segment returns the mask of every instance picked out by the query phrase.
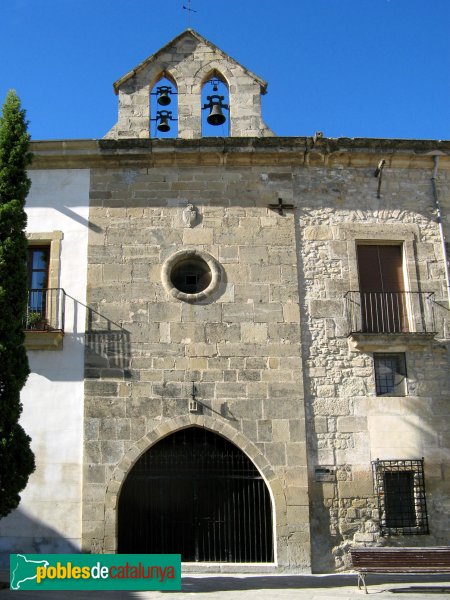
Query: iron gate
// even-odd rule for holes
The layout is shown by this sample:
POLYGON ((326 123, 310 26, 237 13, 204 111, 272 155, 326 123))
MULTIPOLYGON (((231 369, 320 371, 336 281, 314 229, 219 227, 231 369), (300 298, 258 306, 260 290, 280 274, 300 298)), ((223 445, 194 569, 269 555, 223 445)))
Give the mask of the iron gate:
POLYGON ((180 553, 184 562, 273 562, 273 554, 271 501, 266 484, 253 464, 243 452, 222 437, 204 429, 193 427, 172 434, 144 453, 131 470, 123 486, 119 500, 118 539, 118 553, 180 553))

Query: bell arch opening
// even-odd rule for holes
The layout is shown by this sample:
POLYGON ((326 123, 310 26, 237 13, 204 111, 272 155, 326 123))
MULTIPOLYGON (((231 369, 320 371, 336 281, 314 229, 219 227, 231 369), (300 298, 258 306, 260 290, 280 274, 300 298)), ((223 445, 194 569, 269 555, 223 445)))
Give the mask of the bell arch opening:
POLYGON ((178 93, 176 84, 173 78, 166 73, 162 73, 150 89, 150 137, 155 138, 176 138, 178 135, 178 93))
POLYGON ((228 137, 230 134, 230 128, 229 89, 225 79, 218 71, 214 70, 204 78, 201 90, 202 124, 202 137, 228 137))
POLYGON ((190 427, 178 431, 162 439, 143 454, 131 469, 121 489, 118 505, 118 553, 180 553, 183 562, 270 563, 274 561, 272 507, 269 490, 259 471, 248 457, 236 446, 221 436, 201 427, 190 427))

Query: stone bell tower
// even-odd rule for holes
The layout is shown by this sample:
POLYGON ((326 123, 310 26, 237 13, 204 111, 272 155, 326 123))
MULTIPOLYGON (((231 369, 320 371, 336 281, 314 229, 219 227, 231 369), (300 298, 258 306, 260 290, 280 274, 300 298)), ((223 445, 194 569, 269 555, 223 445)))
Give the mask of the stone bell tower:
POLYGON ((185 139, 202 138, 201 119, 202 104, 201 99, 202 87, 212 76, 218 78, 227 85, 229 93, 230 137, 265 137, 274 135, 264 122, 261 115, 261 95, 266 93, 267 83, 241 65, 192 29, 187 29, 161 49, 114 83, 114 91, 119 97, 119 108, 118 123, 105 135, 105 139, 142 138, 150 138, 149 122, 151 111, 150 102, 157 102, 149 95, 153 87, 163 76, 172 82, 177 89, 178 107, 178 137, 185 139))
POLYGON ((288 570, 309 570, 311 561, 307 462, 294 208, 294 172, 290 160, 297 164, 298 152, 285 163, 285 146, 275 136, 262 142, 260 138, 274 135, 261 119, 261 96, 267 87, 264 82, 192 30, 187 30, 122 78, 113 86, 119 97, 119 120, 98 146, 100 159, 90 171, 90 227, 87 302, 94 312, 85 359, 85 464, 82 547, 88 551, 166 553, 173 547, 194 570, 201 563, 226 563, 226 569, 240 569, 245 562, 288 570), (214 83, 230 110, 226 113, 229 136, 207 138, 215 105, 205 109, 205 95, 214 83), (150 122, 167 105, 178 118, 178 138, 150 140, 150 122), (135 475, 142 467, 151 490, 143 495, 135 475), (161 90, 170 85, 174 92, 169 105, 161 90), (152 461, 158 455, 166 466, 162 472, 152 461), (182 549, 177 540, 187 540, 182 549))

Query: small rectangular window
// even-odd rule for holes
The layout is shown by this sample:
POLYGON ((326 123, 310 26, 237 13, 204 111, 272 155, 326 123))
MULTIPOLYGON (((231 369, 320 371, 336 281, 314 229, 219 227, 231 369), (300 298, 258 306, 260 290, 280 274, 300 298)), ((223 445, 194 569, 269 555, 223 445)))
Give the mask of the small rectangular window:
POLYGON ((183 291, 187 293, 197 293, 199 290, 199 276, 196 274, 191 273, 187 273, 185 276, 185 282, 183 291))
POLYGON ((381 535, 413 535, 429 533, 424 480, 423 459, 415 459, 413 460, 389 460, 383 461, 379 460, 372 462, 375 485, 375 489, 378 499, 381 535))
POLYGON ((384 478, 385 499, 386 521, 386 527, 392 528, 415 527, 417 523, 414 502, 414 475, 413 471, 384 471, 384 478))
POLYGON ((374 364, 376 391, 376 396, 405 396, 407 392, 406 385, 406 359, 404 353, 376 353, 374 356, 374 364))

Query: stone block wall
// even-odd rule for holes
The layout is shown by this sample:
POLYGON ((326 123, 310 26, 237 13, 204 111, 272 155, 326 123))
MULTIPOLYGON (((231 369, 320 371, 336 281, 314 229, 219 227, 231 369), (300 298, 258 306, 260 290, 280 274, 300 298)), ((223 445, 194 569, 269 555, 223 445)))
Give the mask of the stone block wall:
MULTIPOLYGON (((113 166, 92 169, 89 254, 89 303, 92 307, 86 357, 84 525, 84 548, 110 552, 116 549, 117 500, 121 484, 137 458, 154 443, 174 430, 191 425, 205 426, 232 440, 253 460, 268 482, 275 508, 277 564, 281 569, 331 571, 348 567, 348 546, 355 544, 422 545, 445 544, 448 536, 450 482, 449 425, 449 390, 448 312, 441 246, 431 186, 431 170, 407 162, 384 170, 380 199, 371 164, 377 156, 338 157, 309 163, 294 155, 240 155, 236 148, 228 164, 201 153, 188 154, 177 144, 177 152, 156 160, 157 165, 132 168, 113 166), (434 292, 438 335, 411 342, 382 339, 377 351, 406 354, 408 394, 404 397, 376 397, 372 350, 357 349, 350 339, 344 299, 346 291, 358 289, 356 246, 360 240, 371 243, 394 242, 403 245, 405 278, 411 291, 434 292), (381 536, 371 462, 376 459, 415 459, 424 457, 430 536, 381 536), (199 304, 185 303, 168 294, 161 277, 162 266, 176 251, 199 249, 216 258, 222 273, 220 289, 199 304), (188 413, 192 381, 196 383, 203 414, 188 413), (187 227, 182 214, 189 202, 198 210, 195 227, 187 227), (281 197, 296 208, 278 213, 267 208, 281 197), (316 469, 330 469, 331 477, 318 482, 316 469)), ((447 173, 439 176, 446 222, 447 173)), ((133 164, 130 155, 122 163, 133 164)))
POLYGON ((442 309, 447 319, 445 287, 441 246, 435 216, 430 177, 431 171, 415 169, 385 169, 381 198, 376 198, 372 169, 299 169, 295 177, 294 197, 301 198, 298 213, 300 244, 299 264, 302 343, 307 417, 308 456, 311 480, 312 565, 314 570, 327 571, 348 566, 348 547, 353 544, 421 545, 446 544, 449 533, 447 499, 450 492, 448 439, 450 426, 449 365, 448 345, 432 340, 419 349, 410 347, 393 347, 389 339, 379 352, 405 351, 407 364, 408 394, 404 397, 376 397, 372 352, 354 350, 347 340, 348 324, 345 315, 344 293, 357 288, 356 240, 378 243, 383 240, 402 242, 411 258, 404 268, 412 289, 435 292, 438 303, 434 307, 442 324, 442 309), (425 473, 430 536, 380 536, 377 500, 374 492, 371 461, 378 459, 425 458, 425 473), (332 467, 335 471, 334 481, 316 482, 314 476, 315 467, 332 467))
POLYGON ((110 552, 116 549, 117 498, 120 486, 132 464, 141 453, 170 432, 191 425, 205 426, 223 435, 247 453, 266 479, 274 504, 276 559, 280 568, 303 570, 310 568, 310 544, 304 408, 300 343, 295 224, 292 212, 280 215, 266 207, 281 195, 292 198, 292 175, 289 169, 181 168, 96 169, 91 172, 91 199, 88 282, 88 303, 92 308, 86 355, 85 413, 85 468, 83 522, 83 548, 110 552), (177 251, 192 248, 211 254, 219 264, 222 274, 219 290, 201 303, 185 303, 169 295, 161 279, 162 264, 177 251), (198 214, 194 227, 187 227, 182 217, 188 202, 194 204, 198 214), (193 380, 202 409, 199 414, 188 413, 193 380))
POLYGON ((115 84, 115 89, 119 96, 119 114, 117 124, 106 134, 105 138, 119 139, 124 138, 150 138, 150 102, 156 102, 156 98, 149 95, 153 87, 163 76, 173 81, 177 94, 173 99, 178 105, 178 137, 182 139, 197 139, 202 137, 202 104, 201 95, 203 84, 212 77, 220 78, 228 86, 230 111, 230 137, 264 137, 273 135, 272 131, 263 122, 261 114, 261 94, 265 92, 266 83, 254 75, 201 36, 191 30, 187 30, 153 56, 147 59, 115 84))

